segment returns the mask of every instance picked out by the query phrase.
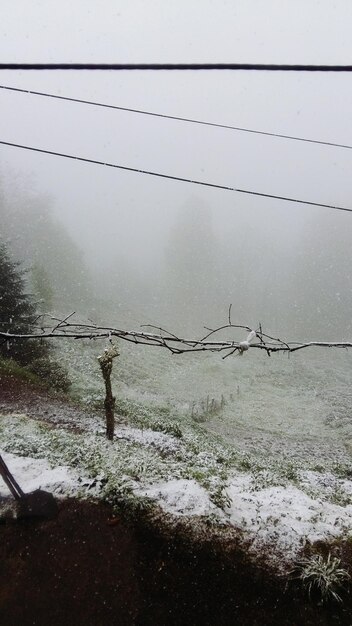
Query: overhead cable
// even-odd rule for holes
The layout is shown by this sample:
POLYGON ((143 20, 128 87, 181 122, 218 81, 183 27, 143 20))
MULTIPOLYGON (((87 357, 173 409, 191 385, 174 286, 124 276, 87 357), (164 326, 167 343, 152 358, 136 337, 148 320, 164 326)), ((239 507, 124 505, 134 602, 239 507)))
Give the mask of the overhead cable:
POLYGON ((14 63, 0 63, 0 70, 70 70, 131 71, 135 70, 142 71, 204 71, 213 70, 220 71, 227 70, 236 71, 240 70, 247 71, 321 72, 352 72, 352 65, 306 64, 269 64, 247 63, 34 63, 24 63, 16 62, 14 63))
POLYGON ((254 134, 269 136, 291 140, 347 149, 352 149, 352 145, 344 144, 294 136, 240 127, 212 122, 198 120, 196 119, 170 115, 115 105, 82 99, 36 91, 2 85, 0 85, 0 89, 21 93, 62 100, 65 101, 100 107, 150 116, 168 119, 201 125, 214 127, 254 134))
POLYGON ((289 202, 348 212, 352 212, 352 208, 343 207, 335 205, 326 204, 305 200, 284 196, 243 189, 181 177, 161 173, 102 161, 68 154, 15 143, 0 140, 0 145, 4 145, 21 149, 50 155, 88 163, 146 175, 203 186, 218 189, 230 191, 238 193, 268 198, 289 202))

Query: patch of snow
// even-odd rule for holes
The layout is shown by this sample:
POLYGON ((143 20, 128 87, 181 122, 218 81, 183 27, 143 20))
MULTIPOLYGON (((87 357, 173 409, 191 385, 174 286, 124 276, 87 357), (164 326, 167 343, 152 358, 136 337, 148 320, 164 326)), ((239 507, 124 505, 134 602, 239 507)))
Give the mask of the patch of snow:
POLYGON ((251 490, 252 480, 249 474, 234 476, 226 491, 232 503, 228 510, 230 524, 246 532, 253 540, 251 550, 259 551, 266 547, 272 546, 272 560, 279 558, 287 562, 292 561, 306 542, 314 542, 318 540, 329 540, 344 535, 348 529, 352 531, 352 505, 342 506, 324 501, 320 498, 314 499, 293 485, 269 487, 258 491, 251 490))
POLYGON ((244 533, 251 542, 250 551, 254 554, 265 554, 268 561, 283 567, 290 565, 298 555, 305 543, 337 538, 352 530, 352 505, 341 506, 318 499, 314 499, 293 485, 268 487, 257 491, 253 490, 253 479, 250 474, 238 474, 233 476, 225 491, 232 503, 223 512, 211 502, 208 492, 194 480, 172 480, 137 489, 136 494, 149 497, 156 501, 164 511, 174 515, 201 516, 215 513, 235 528, 244 533))
POLYGON ((341 491, 345 493, 345 495, 351 497, 352 495, 352 481, 347 479, 340 478, 330 472, 326 472, 322 473, 313 471, 300 472, 300 480, 301 484, 315 490, 319 491, 323 495, 331 496, 337 491, 341 491))
POLYGON ((124 426, 119 426, 116 433, 116 439, 125 439, 148 446, 153 446, 162 451, 167 452, 176 452, 180 447, 180 443, 174 437, 158 431, 154 431, 150 429, 143 429, 143 430, 136 428, 124 426))
POLYGON ((211 502, 207 491, 194 480, 182 479, 177 479, 169 481, 157 483, 145 488, 141 488, 135 491, 135 494, 150 497, 157 502, 164 511, 174 515, 201 516, 208 515, 215 512, 219 513, 219 509, 211 502))
POLYGON ((213 454, 208 452, 207 452, 202 451, 197 454, 197 461, 208 467, 215 467, 217 466, 217 462, 213 454))
POLYGON ((340 481, 339 482, 339 486, 348 496, 352 497, 352 481, 350 480, 345 479, 340 481))
MULTIPOLYGON (((59 466, 52 469, 46 460, 18 456, 9 453, 1 452, 1 454, 10 471, 21 488, 25 493, 29 493, 37 489, 42 489, 57 495, 62 494, 67 496, 76 494, 81 488, 80 480, 77 473, 66 466, 59 466)), ((4 481, 0 479, 0 497, 8 497, 10 492, 4 481)))

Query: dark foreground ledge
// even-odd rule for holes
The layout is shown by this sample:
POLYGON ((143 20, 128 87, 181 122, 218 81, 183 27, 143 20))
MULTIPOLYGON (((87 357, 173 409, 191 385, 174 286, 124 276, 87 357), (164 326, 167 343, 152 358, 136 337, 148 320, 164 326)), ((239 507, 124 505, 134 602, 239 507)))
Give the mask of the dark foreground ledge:
POLYGON ((89 626, 133 626, 177 626, 268 625, 273 626, 344 625, 350 624, 350 599, 342 606, 335 604, 326 607, 311 603, 294 584, 285 590, 286 580, 274 580, 262 570, 255 571, 251 565, 246 565, 242 555, 223 555, 209 545, 193 546, 176 536, 172 539, 164 537, 155 529, 130 522, 118 516, 107 506, 101 503, 85 502, 71 499, 60 502, 60 511, 57 519, 42 521, 34 520, 8 521, 0 525, 0 623, 4 626, 48 626, 66 626, 70 624, 89 626))

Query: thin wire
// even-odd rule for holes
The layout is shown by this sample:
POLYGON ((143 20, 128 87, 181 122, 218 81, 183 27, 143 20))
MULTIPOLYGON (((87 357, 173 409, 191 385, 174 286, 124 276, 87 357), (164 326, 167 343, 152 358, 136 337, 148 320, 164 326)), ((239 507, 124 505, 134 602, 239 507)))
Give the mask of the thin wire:
POLYGON ((190 70, 195 71, 214 70, 221 71, 225 70, 264 71, 317 72, 352 72, 352 65, 331 65, 323 64, 319 65, 309 64, 267 64, 245 63, 0 63, 0 70, 100 70, 131 71, 135 70, 144 71, 158 71, 162 70, 173 71, 186 71, 190 70))
POLYGON ((31 90, 0 85, 0 89, 21 93, 56 99, 71 102, 111 109, 162 118, 197 124, 249 133, 275 137, 298 141, 347 149, 352 149, 352 145, 342 144, 287 135, 278 133, 274 133, 245 128, 188 118, 163 114, 137 109, 107 104, 99 102, 75 98, 31 90))
POLYGON ((65 158, 98 165, 152 176, 172 180, 218 189, 256 196, 286 201, 295 203, 348 212, 352 212, 352 208, 343 207, 334 205, 326 204, 277 195, 242 189, 193 179, 164 174, 157 172, 115 164, 108 162, 101 161, 58 152, 0 140, 0 144, 8 146, 31 151, 65 158))

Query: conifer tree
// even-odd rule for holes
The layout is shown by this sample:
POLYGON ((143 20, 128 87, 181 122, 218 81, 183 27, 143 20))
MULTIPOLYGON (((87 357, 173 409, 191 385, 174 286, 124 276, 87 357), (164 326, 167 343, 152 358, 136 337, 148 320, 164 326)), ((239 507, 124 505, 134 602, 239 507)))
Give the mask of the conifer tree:
MULTIPOLYGON (((31 333, 36 314, 35 306, 31 300, 30 295, 26 293, 24 272, 16 261, 12 260, 8 252, 4 243, 0 242, 0 319, 1 329, 6 332, 13 333, 29 334, 31 333)), ((5 340, 0 343, 0 355, 4 358, 13 358, 21 364, 26 365, 30 363, 35 359, 44 356, 48 349, 38 341, 33 340, 27 341, 12 340, 10 341, 5 340)))

